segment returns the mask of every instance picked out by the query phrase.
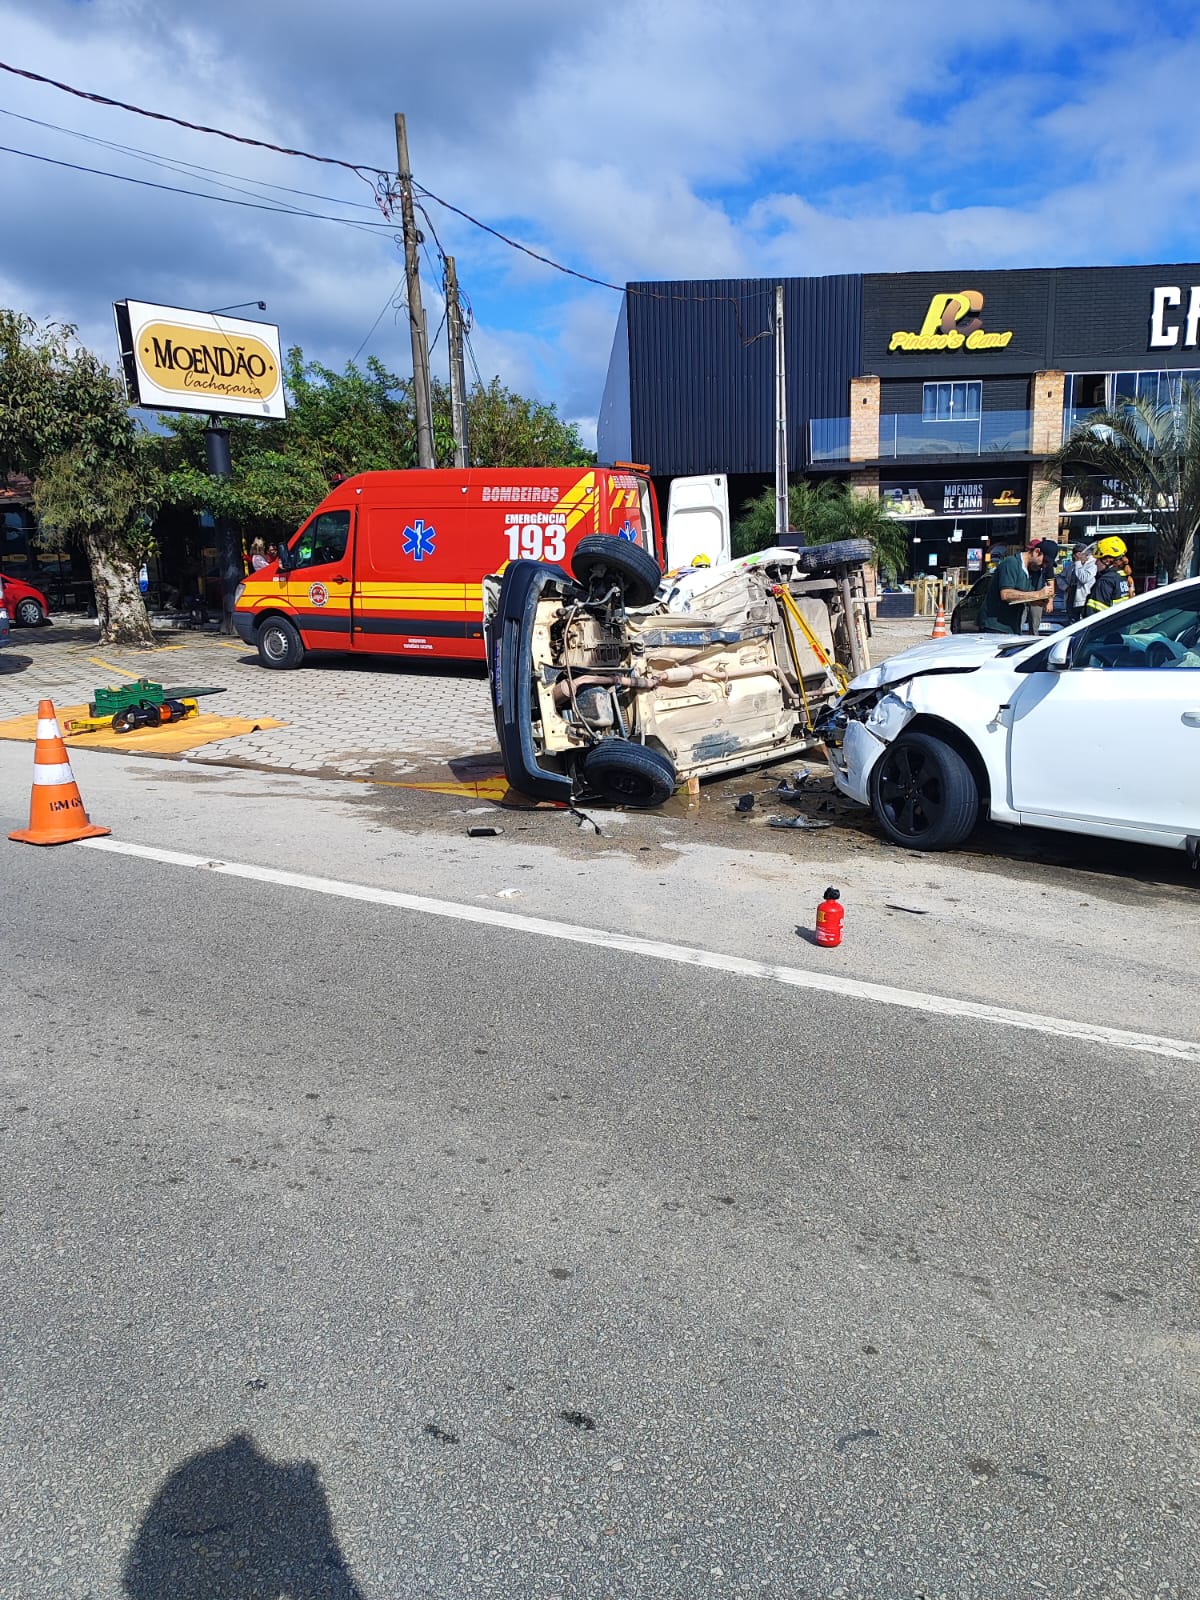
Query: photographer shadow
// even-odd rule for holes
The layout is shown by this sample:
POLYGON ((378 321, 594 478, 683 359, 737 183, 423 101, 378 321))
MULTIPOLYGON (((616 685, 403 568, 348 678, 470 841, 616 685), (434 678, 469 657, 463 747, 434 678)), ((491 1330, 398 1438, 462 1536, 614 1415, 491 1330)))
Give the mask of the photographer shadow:
POLYGON ((278 1462, 261 1453, 251 1435, 239 1432, 217 1447, 193 1456, 170 1474, 147 1511, 123 1567, 124 1590, 132 1600, 269 1600, 366 1600, 342 1555, 317 1467, 310 1461, 278 1462))

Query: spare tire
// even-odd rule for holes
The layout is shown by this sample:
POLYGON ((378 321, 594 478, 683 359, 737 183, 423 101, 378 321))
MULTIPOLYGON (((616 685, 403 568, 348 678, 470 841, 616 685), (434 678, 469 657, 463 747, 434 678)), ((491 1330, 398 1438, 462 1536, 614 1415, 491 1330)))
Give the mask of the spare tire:
POLYGON ((588 787, 609 803, 641 809, 662 805, 675 791, 678 782, 674 764, 658 750, 625 739, 613 737, 603 740, 588 752, 583 761, 583 775, 588 787))
POLYGON ((587 536, 579 541, 571 560, 572 573, 585 588, 607 577, 615 580, 620 584, 626 605, 635 607, 648 604, 654 597, 662 578, 661 570, 653 556, 636 544, 613 535, 600 534, 587 536))
POLYGON ((804 571, 823 571, 839 565, 862 565, 873 561, 873 550, 870 541, 865 539, 850 539, 823 544, 807 546, 796 552, 799 565, 804 571))

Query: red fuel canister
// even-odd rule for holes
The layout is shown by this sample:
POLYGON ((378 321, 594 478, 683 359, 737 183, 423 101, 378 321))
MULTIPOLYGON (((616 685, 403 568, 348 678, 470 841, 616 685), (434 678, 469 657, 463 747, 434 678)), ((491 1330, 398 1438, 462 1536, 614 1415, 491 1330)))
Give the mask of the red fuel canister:
POLYGON ((840 892, 835 888, 829 887, 817 909, 815 936, 817 944, 824 947, 835 947, 841 944, 844 908, 840 902, 840 892))

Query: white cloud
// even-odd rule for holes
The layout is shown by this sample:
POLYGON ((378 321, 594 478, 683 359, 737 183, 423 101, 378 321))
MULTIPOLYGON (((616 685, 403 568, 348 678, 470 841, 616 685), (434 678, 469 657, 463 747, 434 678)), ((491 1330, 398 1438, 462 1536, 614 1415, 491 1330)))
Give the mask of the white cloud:
MULTIPOLYGON (((553 0, 462 0, 452 14, 383 0, 343 0, 333 15, 324 0, 214 0, 184 11, 153 0, 0 0, 5 59, 62 80, 190 120, 387 169, 394 165, 393 111, 407 112, 414 173, 431 190, 536 248, 597 278, 628 279, 1107 261, 1193 254, 1200 134, 1188 112, 1200 66, 1197 23, 1092 0, 1015 0, 965 16, 950 0, 778 6, 767 0, 618 0, 584 13, 553 0)), ((335 367, 355 353, 402 272, 392 235, 236 209, 1 156, 9 218, 0 259, 7 300, 36 314, 74 320, 104 354, 114 354, 109 301, 127 294, 198 306, 264 298, 288 343, 335 367)), ((586 420, 597 406, 618 310, 617 297, 558 275, 429 203, 428 216, 474 304, 480 369, 586 420)), ((1 105, 108 140, 318 195, 372 203, 369 187, 349 174, 124 114, 0 74, 1 105)), ((0 116, 0 143, 190 189, 204 181, 0 116)), ((387 308, 367 348, 401 373, 408 369, 406 319, 387 308)), ((431 329, 441 314, 433 274, 425 274, 431 329)), ((330 199, 295 200, 317 211, 339 210, 330 199)), ((370 210, 347 213, 368 224, 383 219, 370 210)))

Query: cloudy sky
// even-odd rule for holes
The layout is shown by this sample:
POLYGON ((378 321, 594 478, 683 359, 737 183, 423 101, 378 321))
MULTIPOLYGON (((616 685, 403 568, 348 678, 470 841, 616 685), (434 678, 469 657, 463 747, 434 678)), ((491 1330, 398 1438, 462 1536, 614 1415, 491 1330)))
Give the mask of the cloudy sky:
MULTIPOLYGON (((459 0, 452 8, 394 0, 0 0, 0 60, 76 87, 229 132, 395 172, 394 111, 407 113, 413 176, 424 188, 579 272, 620 284, 641 279, 1194 260, 1200 199, 1200 13, 1188 2, 1138 6, 1104 0, 1008 0, 968 10, 950 1, 613 0, 588 8, 555 0, 459 0)), ((0 304, 77 324, 85 341, 115 363, 111 301, 126 297, 205 309, 263 298, 285 342, 334 367, 373 353, 398 372, 410 371, 406 321, 398 307, 403 257, 366 181, 341 168, 286 157, 106 107, 0 71, 0 167, 4 193, 0 304)), ((548 269, 429 201, 424 294, 432 333, 442 317, 437 243, 453 256, 475 319, 471 345, 481 373, 553 402, 592 437, 620 296, 548 269)), ((445 332, 439 333, 432 365, 445 374, 445 332)))

